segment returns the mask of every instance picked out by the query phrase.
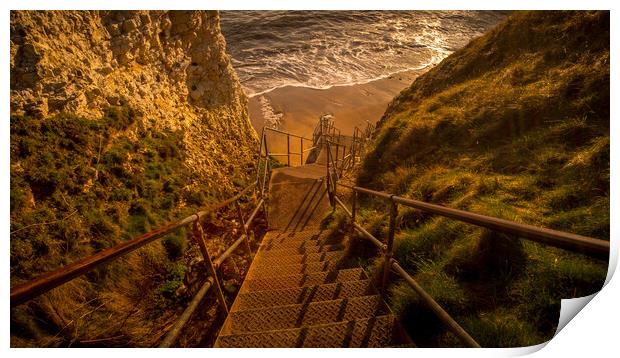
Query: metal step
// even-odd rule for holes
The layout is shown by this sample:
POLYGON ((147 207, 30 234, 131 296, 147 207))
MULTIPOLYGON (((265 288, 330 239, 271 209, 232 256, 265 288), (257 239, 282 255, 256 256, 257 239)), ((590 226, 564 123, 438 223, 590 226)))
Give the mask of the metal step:
POLYGON ((319 238, 295 239, 296 238, 290 239, 285 238, 273 240, 263 240, 258 248, 261 250, 272 250, 280 248, 292 247, 290 245, 305 243, 308 245, 329 245, 340 244, 342 240, 334 238, 326 237, 317 237, 319 238))
POLYGON ((277 290, 261 291, 255 291, 241 294, 237 297, 235 309, 240 310, 297 304, 302 304, 313 301, 321 301, 362 296, 375 293, 370 280, 362 280, 334 283, 277 290))
POLYGON ((382 299, 379 295, 357 297, 292 305, 231 312, 229 318, 229 325, 224 332, 228 331, 236 333, 251 332, 292 328, 336 322, 353 320, 373 317, 379 315, 384 315, 389 312, 384 305, 382 299))
POLYGON ((361 268, 355 268, 329 272, 324 272, 277 277, 273 278, 246 280, 242 286, 240 292, 245 292, 259 290, 274 290, 288 288, 319 285, 327 283, 348 281, 366 279, 365 274, 361 268))
POLYGON ((293 347, 384 347, 393 344, 393 333, 394 317, 389 314, 372 318, 309 326, 299 328, 240 334, 223 335, 219 336, 215 344, 216 347, 293 347))
POLYGON ((310 249, 317 249, 326 246, 331 246, 339 243, 333 242, 328 242, 312 240, 303 240, 301 241, 292 241, 283 243, 273 244, 261 244, 258 249, 258 253, 262 254, 272 250, 295 249, 301 250, 310 249))
POLYGON ((246 279, 275 277, 280 276, 286 276, 326 271, 332 271, 338 267, 340 260, 336 259, 321 261, 298 264, 273 266, 269 265, 261 266, 251 269, 246 278, 246 279))
POLYGON ((265 267, 265 266, 269 267, 287 265, 296 265, 313 262, 318 262, 342 258, 346 252, 343 251, 332 251, 328 252, 323 252, 300 255, 285 256, 265 257, 256 257, 251 268, 265 267))
POLYGON ((295 241, 312 240, 319 240, 324 239, 329 236, 330 232, 329 230, 325 230, 311 229, 313 230, 299 231, 293 231, 289 232, 285 231, 269 231, 265 236, 262 243, 278 243, 295 241))
POLYGON ((277 256, 299 255, 303 255, 313 253, 326 252, 343 250, 345 246, 341 245, 325 245, 321 246, 308 246, 301 248, 287 248, 258 251, 255 259, 277 256))

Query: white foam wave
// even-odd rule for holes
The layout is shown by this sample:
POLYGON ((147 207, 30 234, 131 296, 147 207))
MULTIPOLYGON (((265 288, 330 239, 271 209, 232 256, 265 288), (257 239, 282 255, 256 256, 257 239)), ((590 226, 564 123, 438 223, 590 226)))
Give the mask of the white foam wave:
POLYGON ((281 123, 283 117, 283 113, 276 112, 272 106, 269 100, 264 96, 259 96, 258 101, 261 107, 261 112, 263 116, 264 120, 263 126, 269 128, 280 129, 281 123))
POLYGON ((313 85, 306 83, 297 82, 283 83, 259 92, 253 92, 245 87, 246 95, 250 98, 260 96, 259 101, 260 103, 261 99, 266 97, 262 96, 277 89, 288 87, 292 87, 316 89, 322 90, 342 86, 349 86, 365 84, 393 76, 410 71, 419 71, 436 65, 442 61, 448 54, 444 56, 436 55, 431 57, 431 59, 426 63, 422 65, 409 67, 385 74, 358 81, 346 81, 323 85, 313 85))

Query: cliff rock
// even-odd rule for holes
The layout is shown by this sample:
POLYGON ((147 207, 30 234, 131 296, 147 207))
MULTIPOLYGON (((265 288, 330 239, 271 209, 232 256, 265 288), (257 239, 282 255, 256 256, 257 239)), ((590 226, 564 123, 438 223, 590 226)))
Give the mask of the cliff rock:
POLYGON ((229 184, 227 158, 240 158, 239 163, 248 163, 256 135, 249 122, 246 106, 247 102, 227 54, 225 41, 220 31, 219 13, 207 11, 12 11, 11 16, 10 62, 11 70, 11 113, 43 118, 62 112, 93 119, 100 118, 106 106, 126 104, 135 109, 142 119, 144 126, 160 129, 184 129, 186 134, 184 140, 188 153, 187 165, 195 170, 208 183, 229 184))

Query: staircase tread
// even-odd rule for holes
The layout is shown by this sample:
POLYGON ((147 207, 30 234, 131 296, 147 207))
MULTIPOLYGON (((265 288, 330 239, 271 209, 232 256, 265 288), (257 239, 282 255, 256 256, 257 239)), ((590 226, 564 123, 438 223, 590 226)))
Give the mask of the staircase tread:
POLYGON ((362 279, 365 275, 363 270, 360 268, 355 268, 353 269, 346 269, 328 272, 324 272, 294 275, 288 276, 278 276, 276 279, 272 278, 245 280, 241 288, 241 292, 244 292, 258 290, 270 290, 295 287, 311 286, 326 283, 339 282, 362 279))
POLYGON ((331 237, 326 234, 316 233, 314 234, 309 234, 294 236, 284 236, 268 238, 263 239, 261 243, 263 245, 267 245, 269 244, 276 245, 284 243, 293 242, 312 241, 316 242, 331 241, 336 241, 336 239, 331 237))
POLYGON ((253 266, 255 268, 267 266, 271 267, 276 266, 281 266, 314 262, 320 262, 336 258, 340 258, 344 256, 345 252, 343 249, 339 251, 334 251, 299 255, 277 256, 262 258, 260 257, 255 259, 253 266))
POLYGON ((307 326, 299 328, 295 328, 257 332, 222 335, 217 338, 216 347, 382 347, 392 344, 394 315, 383 315, 370 318, 332 323, 307 326))
POLYGON ((266 250, 258 251, 255 258, 263 258, 275 256, 294 255, 303 255, 312 253, 325 252, 338 251, 344 249, 344 245, 340 244, 333 244, 335 245, 312 246, 307 246, 303 248, 289 248, 266 250))
POLYGON ((330 230, 315 228, 310 228, 305 230, 290 231, 282 230, 271 230, 266 232, 265 239, 282 238, 308 237, 314 236, 328 235, 330 230))
POLYGON ((329 243, 317 242, 309 240, 308 241, 292 242, 281 243, 276 246, 270 245, 263 245, 258 247, 258 253, 260 254, 274 250, 292 249, 296 249, 300 250, 305 249, 319 249, 328 246, 336 245, 338 243, 329 243))
POLYGON ((285 265, 269 266, 262 266, 252 269, 247 275, 246 279, 251 279, 257 277, 266 278, 270 277, 287 276, 298 274, 311 273, 325 271, 331 271, 337 268, 341 261, 340 258, 335 258, 330 260, 311 262, 306 263, 285 265))
POLYGON ((363 296, 325 301, 311 302, 304 304, 295 304, 283 306, 243 310, 230 313, 230 330, 234 332, 242 332, 261 331, 277 329, 294 328, 305 326, 366 318, 389 313, 383 303, 381 296, 377 295, 363 296))
POLYGON ((370 294, 376 292, 369 278, 364 280, 359 280, 300 287, 276 290, 254 291, 242 293, 237 297, 239 310, 243 309, 247 306, 257 308, 278 306, 290 304, 301 304, 310 301, 327 300, 348 297, 355 297, 370 294))
POLYGON ((320 238, 318 239, 290 240, 276 240, 264 241, 260 243, 259 247, 259 251, 267 251, 276 250, 284 248, 295 247, 301 247, 324 246, 341 244, 340 240, 338 240, 331 238, 320 238))

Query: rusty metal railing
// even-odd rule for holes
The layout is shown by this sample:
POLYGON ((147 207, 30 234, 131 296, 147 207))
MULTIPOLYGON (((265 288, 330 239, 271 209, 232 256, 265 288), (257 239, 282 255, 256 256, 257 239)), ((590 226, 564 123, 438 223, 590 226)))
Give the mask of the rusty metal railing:
POLYGON ((331 141, 327 141, 328 153, 327 187, 332 207, 340 206, 351 220, 351 228, 359 233, 377 247, 384 255, 381 291, 385 294, 391 271, 395 272, 411 286, 421 299, 454 334, 468 347, 481 347, 402 267, 393 257, 393 247, 397 215, 399 205, 415 208, 429 213, 446 217, 504 233, 516 235, 522 238, 563 249, 588 255, 598 258, 607 258, 609 254, 609 242, 607 241, 520 223, 478 214, 402 197, 357 186, 349 186, 338 182, 338 175, 334 175, 332 168, 337 167, 338 163, 329 157, 331 141), (377 238, 361 226, 356 220, 358 200, 358 194, 370 195, 387 200, 389 205, 389 226, 386 244, 377 238), (352 208, 350 211, 337 194, 337 186, 345 187, 352 190, 352 208))
POLYGON ((322 115, 320 118, 318 123, 314 130, 312 139, 315 146, 321 146, 325 145, 324 140, 330 140, 335 141, 341 134, 340 130, 335 127, 335 122, 333 116, 329 115, 322 115))
MULTIPOLYGON (((515 235, 525 239, 575 252, 584 254, 598 258, 602 258, 606 259, 609 253, 609 241, 602 240, 575 234, 520 223, 443 206, 372 190, 356 186, 352 187, 339 183, 338 185, 351 189, 357 193, 362 193, 382 198, 389 201, 393 205, 398 204, 414 208, 430 213, 450 218, 503 233, 515 235)), ((354 200, 358 196, 354 195, 354 200)))
POLYGON ((292 156, 299 156, 300 165, 304 165, 304 159, 308 159, 306 153, 316 149, 317 147, 312 139, 284 131, 273 128, 264 127, 261 134, 258 153, 257 174, 257 182, 259 186, 259 191, 261 198, 264 197, 268 189, 272 163, 271 158, 286 157, 285 165, 292 166, 292 156), (280 135, 285 136, 286 140, 286 153, 272 152, 270 148, 267 134, 270 132, 280 135), (291 142, 294 140, 299 140, 299 151, 291 151, 291 142), (308 148, 304 148, 306 142, 313 143, 308 148))
POLYGON ((258 198, 256 205, 248 219, 244 221, 238 201, 256 187, 256 182, 249 185, 236 195, 207 209, 157 229, 78 261, 42 275, 30 281, 11 287, 10 302, 12 308, 35 298, 67 282, 86 273, 103 264, 107 263, 136 250, 183 227, 187 227, 192 223, 192 237, 198 246, 209 271, 208 278, 165 338, 160 347, 170 347, 177 339, 183 328, 210 288, 215 286, 219 303, 224 310, 228 313, 228 308, 218 280, 217 269, 233 252, 244 241, 246 249, 251 258, 252 253, 249 241, 248 229, 264 202, 264 198, 258 198), (242 234, 227 250, 213 261, 207 249, 204 234, 202 230, 201 221, 207 214, 215 212, 234 203, 242 230, 242 234))

